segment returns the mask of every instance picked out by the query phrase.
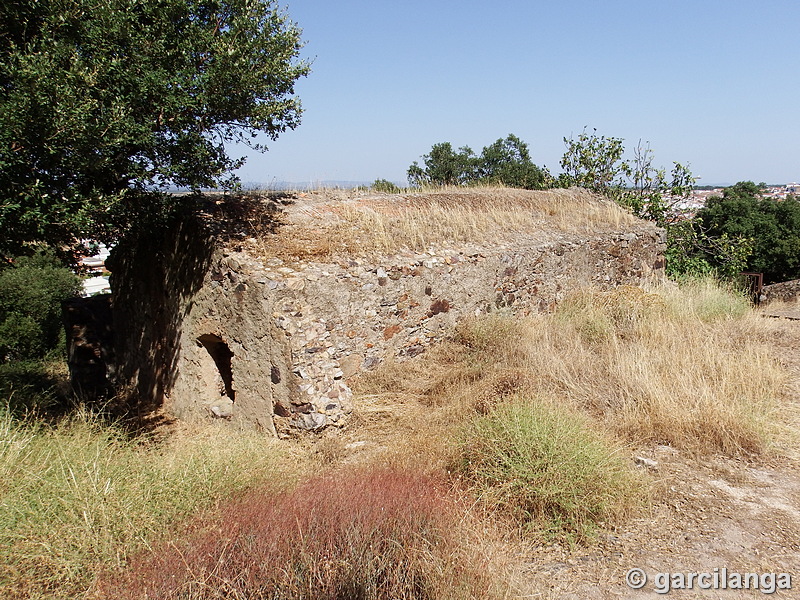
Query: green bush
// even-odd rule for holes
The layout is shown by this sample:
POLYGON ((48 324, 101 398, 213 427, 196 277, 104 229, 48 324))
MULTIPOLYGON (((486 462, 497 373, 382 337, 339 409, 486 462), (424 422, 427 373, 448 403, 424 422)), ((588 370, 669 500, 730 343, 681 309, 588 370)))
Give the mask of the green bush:
POLYGON ((408 180, 412 187, 486 184, 528 189, 546 189, 553 186, 554 182, 553 178, 545 167, 539 167, 532 162, 528 145, 515 135, 509 134, 505 139, 501 138, 489 146, 484 147, 479 157, 467 145, 454 151, 450 142, 434 144, 429 154, 423 155, 424 169, 415 160, 407 171, 408 180))
POLYGON ((46 359, 16 361, 0 364, 0 402, 5 402, 8 411, 17 416, 35 414, 42 416, 57 416, 59 408, 67 407, 70 389, 66 363, 62 360, 53 360, 46 359))
POLYGON ((590 428, 586 418, 562 406, 525 397, 516 397, 501 405, 488 415, 475 418, 465 429, 459 442, 457 469, 470 483, 474 492, 487 505, 507 513, 518 525, 531 532, 542 531, 546 536, 579 541, 590 537, 598 525, 620 514, 634 502, 638 486, 635 477, 613 445, 590 428))
POLYGON ((402 192, 401 188, 392 182, 385 179, 377 179, 371 184, 370 189, 373 191, 377 192, 394 194, 402 192))
MULTIPOLYGON (((742 258, 742 268, 750 271, 763 273, 765 282, 772 283, 800 278, 800 199, 792 196, 780 202, 764 196, 761 188, 752 182, 740 182, 722 191, 723 195, 709 198, 704 208, 698 211, 698 219, 709 236, 731 240, 748 240, 748 252, 742 258)), ((705 257, 716 267, 721 267, 719 256, 712 254, 705 257)))
POLYGON ((0 272, 0 363, 11 361, 42 358, 57 347, 62 334, 61 301, 78 294, 81 287, 80 279, 57 260, 51 252, 41 251, 29 257, 18 257, 13 264, 0 272))

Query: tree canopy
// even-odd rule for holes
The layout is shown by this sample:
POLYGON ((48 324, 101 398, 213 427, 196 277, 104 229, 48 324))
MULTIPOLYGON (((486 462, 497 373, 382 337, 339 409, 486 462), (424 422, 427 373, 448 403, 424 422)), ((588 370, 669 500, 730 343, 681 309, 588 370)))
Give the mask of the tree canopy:
POLYGON ((479 156, 466 145, 455 151, 450 142, 434 144, 429 154, 423 155, 424 169, 415 160, 406 172, 411 186, 436 185, 460 185, 476 183, 483 183, 503 185, 528 189, 544 189, 551 186, 553 180, 546 168, 535 165, 532 161, 528 145, 515 135, 509 134, 505 139, 501 138, 492 144, 483 148, 479 156))
POLYGON ((574 185, 581 186, 611 198, 627 208, 638 217, 654 221, 662 227, 671 223, 678 214, 673 208, 691 195, 696 180, 687 166, 675 162, 668 176, 666 169, 654 167, 654 153, 648 144, 639 143, 633 150, 633 156, 629 159, 624 158, 625 148, 623 138, 598 136, 594 130, 591 134, 584 131, 576 138, 564 138, 566 149, 561 161, 563 171, 558 183, 564 187, 574 185))
POLYGON ((674 162, 670 172, 654 166, 654 154, 649 145, 640 143, 635 147, 631 158, 626 158, 623 138, 598 136, 595 129, 590 133, 585 130, 576 138, 563 138, 567 149, 560 163, 564 171, 559 177, 558 184, 564 186, 578 185, 607 196, 628 209, 636 216, 652 221, 665 228, 667 236, 666 271, 669 276, 712 274, 727 278, 735 277, 744 269, 752 248, 752 240, 738 233, 707 230, 699 218, 687 218, 680 205, 691 197, 696 180, 687 166, 674 162))
POLYGON ((722 196, 709 197, 705 207, 698 212, 698 216, 709 235, 751 240, 752 252, 747 260, 746 268, 750 271, 764 273, 765 280, 770 283, 800 278, 800 200, 792 196, 784 200, 776 200, 764 197, 760 186, 748 181, 739 183, 723 190, 722 196))
POLYGON ((294 94, 295 81, 309 72, 309 64, 299 59, 301 31, 269 0, 12 0, 0 4, 0 226, 0 256, 8 257, 25 251, 31 242, 47 242, 64 252, 85 238, 108 241, 134 225, 161 214, 176 200, 160 192, 171 186, 198 188, 223 186, 235 180, 231 172, 242 163, 229 156, 225 144, 241 141, 263 151, 254 138, 263 132, 271 139, 298 125, 302 108, 294 94))

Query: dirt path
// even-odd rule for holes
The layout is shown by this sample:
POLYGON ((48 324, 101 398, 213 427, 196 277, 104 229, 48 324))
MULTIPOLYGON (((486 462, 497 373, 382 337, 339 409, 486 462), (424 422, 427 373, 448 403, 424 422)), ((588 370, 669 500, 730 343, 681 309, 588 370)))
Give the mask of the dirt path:
MULTIPOLYGON (((606 535, 596 547, 569 553, 557 548, 545 548, 531 555, 522 577, 529 584, 526 597, 551 599, 618 598, 634 599, 659 597, 654 579, 658 573, 715 572, 727 567, 728 572, 791 572, 795 590, 778 592, 778 597, 800 599, 800 567, 800 465, 795 462, 754 466, 718 457, 699 464, 668 452, 656 452, 658 485, 651 514, 628 523, 613 534, 606 535), (626 573, 633 568, 643 569, 650 579, 641 590, 630 589, 625 582, 626 573)), ((749 598, 763 595, 758 591, 673 590, 670 595, 681 598, 749 598)))
MULTIPOLYGON (((569 552, 559 548, 545 548, 532 551, 521 575, 527 589, 524 597, 562 600, 595 599, 632 599, 664 597, 656 592, 658 573, 710 573, 712 577, 727 573, 790 573, 794 590, 779 590, 773 596, 783 598, 800 598, 800 463, 794 450, 787 446, 778 458, 748 462, 722 457, 711 457, 698 461, 665 447, 643 450, 645 457, 656 461, 657 465, 651 472, 656 482, 651 514, 629 522, 612 534, 605 535, 596 547, 569 552), (649 580, 640 590, 631 589, 625 582, 626 573, 633 568, 643 569, 649 580)), ((800 321, 778 319, 772 325, 772 340, 779 357, 792 373, 787 399, 787 413, 793 414, 800 403, 800 321)), ((694 589, 672 589, 668 596, 684 599, 751 598, 767 595, 758 590, 700 589, 695 581, 694 589)))

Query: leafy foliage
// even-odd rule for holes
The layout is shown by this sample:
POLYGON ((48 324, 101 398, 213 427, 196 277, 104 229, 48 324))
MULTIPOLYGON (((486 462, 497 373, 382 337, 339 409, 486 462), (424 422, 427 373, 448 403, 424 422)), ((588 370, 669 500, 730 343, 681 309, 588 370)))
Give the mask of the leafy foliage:
POLYGON ((624 152, 624 139, 599 137, 594 133, 590 135, 584 130, 576 139, 564 138, 567 149, 560 163, 563 170, 559 183, 562 187, 577 186, 592 190, 601 194, 611 196, 615 192, 624 188, 626 176, 630 174, 630 165, 622 159, 624 152))
POLYGON ((399 193, 402 189, 392 182, 385 179, 377 179, 371 184, 370 189, 377 192, 394 194, 395 193, 399 193))
POLYGON ((0 364, 9 361, 41 358, 57 346, 62 329, 61 312, 61 301, 77 294, 81 286, 78 277, 62 266, 52 253, 40 252, 30 257, 19 257, 13 265, 0 271, 0 364))
POLYGON ((681 201, 687 199, 692 192, 695 180, 689 168, 675 161, 668 177, 665 169, 653 167, 654 153, 648 145, 640 143, 634 150, 634 157, 629 160, 623 158, 625 150, 623 138, 597 136, 596 131, 589 135, 585 130, 576 138, 563 138, 567 149, 560 162, 564 171, 559 180, 559 184, 565 187, 574 185, 586 188, 611 198, 632 211, 636 216, 655 221, 660 227, 676 220, 675 206, 681 201))
POLYGON ((667 229, 666 272, 668 276, 675 278, 686 276, 693 277, 714 276, 731 280, 737 278, 742 271, 746 270, 748 258, 753 252, 754 240, 743 236, 732 237, 725 233, 718 236, 708 235, 699 217, 671 223, 667 229))
POLYGON ((547 170, 536 165, 532 162, 527 144, 514 135, 510 134, 504 139, 499 139, 491 145, 483 148, 477 167, 477 177, 480 182, 501 184, 513 187, 528 189, 545 189, 552 186, 552 178, 547 170))
POLYGON ((300 32, 270 0, 111 0, 99 3, 88 0, 20 0, 0 6, 0 123, 0 224, 5 233, 0 243, 0 255, 7 257, 21 252, 29 242, 43 242, 78 250, 76 240, 87 238, 108 241, 137 222, 158 218, 171 208, 174 201, 158 191, 173 185, 197 188, 233 184, 232 170, 242 163, 226 154, 225 143, 242 141, 262 150, 252 139, 262 131, 272 139, 299 124, 300 104, 293 94, 294 82, 309 71, 307 63, 296 60, 301 47, 300 32))
POLYGON ((429 154, 423 155, 424 170, 415 160, 407 171, 409 183, 413 186, 436 185, 462 185, 476 180, 476 162, 477 158, 471 148, 464 146, 455 151, 449 141, 441 143, 434 144, 429 154))
POLYGON ((564 139, 567 149, 560 163, 564 171, 557 182, 563 186, 578 185, 610 197, 639 217, 650 220, 667 230, 666 272, 670 277, 715 275, 726 278, 734 278, 745 268, 753 247, 752 239, 742 231, 715 231, 710 229, 699 219, 686 217, 678 206, 690 197, 696 180, 687 166, 675 161, 669 174, 662 168, 653 167, 654 153, 649 146, 640 142, 634 150, 632 159, 625 159, 624 139, 597 135, 596 130, 589 134, 585 129, 577 138, 564 139))
MULTIPOLYGON (((778 201, 763 197, 762 188, 750 181, 738 183, 724 190, 722 196, 710 197, 705 206, 698 214, 699 219, 710 235, 726 239, 748 240, 753 250, 746 261, 746 268, 751 271, 762 272, 767 281, 774 282, 800 278, 800 200, 791 196, 785 200, 778 201)), ((719 262, 719 257, 711 254, 707 259, 716 266, 719 262)))
POLYGON ((467 145, 455 151, 449 142, 435 144, 429 154, 423 155, 424 170, 415 160, 406 172, 411 186, 437 185, 462 185, 474 183, 498 184, 528 189, 545 189, 552 186, 553 178, 545 168, 539 167, 532 162, 528 145, 515 135, 509 134, 505 139, 501 138, 489 146, 484 147, 479 157, 467 145))

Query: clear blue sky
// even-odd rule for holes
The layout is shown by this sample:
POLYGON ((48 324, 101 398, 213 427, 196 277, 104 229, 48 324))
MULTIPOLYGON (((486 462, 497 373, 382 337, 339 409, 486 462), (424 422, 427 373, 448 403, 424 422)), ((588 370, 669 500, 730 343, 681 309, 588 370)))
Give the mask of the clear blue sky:
POLYGON ((534 161, 557 174, 565 136, 578 135, 586 125, 602 135, 624 138, 628 149, 641 140, 650 142, 657 164, 669 167, 675 161, 688 163, 701 184, 750 180, 777 183, 800 180, 800 0, 552 0, 548 1, 472 0, 288 0, 288 15, 303 29, 304 57, 313 60, 311 74, 295 86, 304 108, 301 126, 272 142, 266 155, 247 151, 248 163, 238 172, 244 182, 351 180, 370 182, 380 177, 404 183, 406 169, 436 142, 450 141, 456 148, 467 144, 475 151, 512 132, 529 144, 534 161))

